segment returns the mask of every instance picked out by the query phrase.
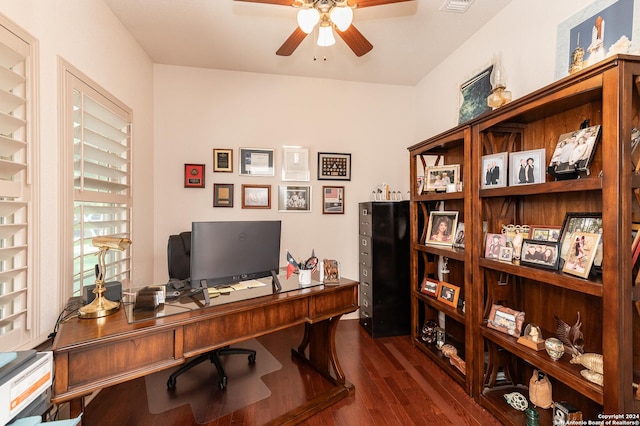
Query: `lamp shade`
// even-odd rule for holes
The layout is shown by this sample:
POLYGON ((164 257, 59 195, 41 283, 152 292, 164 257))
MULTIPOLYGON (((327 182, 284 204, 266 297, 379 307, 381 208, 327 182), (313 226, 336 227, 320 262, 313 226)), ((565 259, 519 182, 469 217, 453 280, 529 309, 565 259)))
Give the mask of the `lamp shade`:
POLYGON ((331 9, 330 16, 331 21, 333 22, 340 31, 344 31, 348 29, 352 22, 353 16, 353 12, 351 8, 347 6, 336 6, 331 9))
POLYGON ((312 32, 315 26, 320 20, 320 14, 316 9, 312 8, 305 8, 299 10, 297 16, 297 21, 299 26, 301 30, 308 34, 312 32))
POLYGON ((319 33, 318 38, 317 45, 323 47, 330 46, 335 44, 335 40, 332 29, 331 25, 324 26, 319 26, 319 33))

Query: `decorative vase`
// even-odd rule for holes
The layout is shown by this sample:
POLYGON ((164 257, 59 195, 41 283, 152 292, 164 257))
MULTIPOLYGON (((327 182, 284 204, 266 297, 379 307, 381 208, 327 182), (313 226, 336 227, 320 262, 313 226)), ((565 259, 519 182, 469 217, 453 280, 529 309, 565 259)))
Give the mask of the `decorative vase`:
POLYGON ((549 355, 553 360, 559 360, 564 354, 565 349, 563 343, 559 339, 551 337, 551 338, 546 339, 545 344, 545 349, 549 355))

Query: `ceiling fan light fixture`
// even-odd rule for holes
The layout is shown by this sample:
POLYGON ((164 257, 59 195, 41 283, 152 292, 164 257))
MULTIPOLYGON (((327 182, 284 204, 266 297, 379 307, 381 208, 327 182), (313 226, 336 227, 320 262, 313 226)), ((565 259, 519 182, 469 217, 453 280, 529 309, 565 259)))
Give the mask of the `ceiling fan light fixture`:
POLYGON ((323 47, 331 46, 335 44, 335 39, 333 33, 332 28, 330 24, 326 25, 325 26, 323 22, 319 28, 318 38, 317 45, 323 47))
POLYGON ((333 22, 340 31, 346 31, 352 23, 353 17, 353 12, 351 8, 347 6, 336 6, 331 9, 330 16, 331 21, 333 22))
POLYGON ((303 8, 298 11, 297 17, 297 21, 299 26, 301 30, 308 34, 311 33, 316 25, 320 20, 320 14, 316 9, 312 8, 303 8))

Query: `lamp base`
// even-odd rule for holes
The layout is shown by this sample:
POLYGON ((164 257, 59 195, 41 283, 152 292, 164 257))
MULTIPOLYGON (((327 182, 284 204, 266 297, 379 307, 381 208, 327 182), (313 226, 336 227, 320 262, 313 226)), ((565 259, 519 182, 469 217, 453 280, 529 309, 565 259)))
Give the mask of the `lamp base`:
POLYGON ((107 316, 112 314, 118 311, 120 307, 120 302, 114 302, 107 299, 100 293, 90 304, 84 306, 79 309, 79 318, 99 318, 107 316))

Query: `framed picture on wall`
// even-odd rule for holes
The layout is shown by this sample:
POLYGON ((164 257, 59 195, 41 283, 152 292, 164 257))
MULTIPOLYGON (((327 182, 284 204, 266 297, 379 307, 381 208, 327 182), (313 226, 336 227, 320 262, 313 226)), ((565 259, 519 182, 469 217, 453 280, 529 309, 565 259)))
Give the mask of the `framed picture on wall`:
POLYGON ((233 149, 214 149, 213 152, 214 167, 213 170, 215 172, 233 172, 233 149))
POLYGON ((351 180, 351 154, 318 152, 318 173, 317 180, 351 180))
POLYGON ((271 185, 256 185, 242 184, 242 209, 271 209, 271 185))
POLYGON ((272 149, 250 148, 240 148, 239 163, 240 175, 247 176, 274 176, 274 152, 272 149))
POLYGON ((213 207, 233 207, 234 185, 232 184, 219 184, 215 183, 214 186, 214 192, 213 207))
POLYGON ((205 188, 205 164, 184 164, 184 188, 205 188))
POLYGON ((309 156, 308 148, 288 146, 284 146, 282 149, 282 181, 310 181, 309 156))
POLYGON ((323 214, 344 214, 344 186, 323 186, 323 214))
POLYGON ((281 212, 311 212, 311 194, 312 186, 293 186, 285 185, 283 186, 279 186, 278 199, 278 210, 281 212))

